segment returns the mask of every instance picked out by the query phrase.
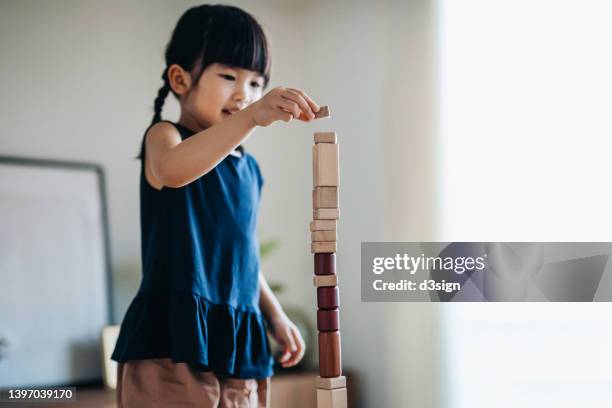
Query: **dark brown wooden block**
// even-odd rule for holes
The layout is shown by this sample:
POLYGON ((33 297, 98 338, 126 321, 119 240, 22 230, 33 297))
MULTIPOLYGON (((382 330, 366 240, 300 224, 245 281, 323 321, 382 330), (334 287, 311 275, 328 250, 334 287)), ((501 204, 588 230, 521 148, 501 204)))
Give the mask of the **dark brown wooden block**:
POLYGON ((328 275, 336 273, 336 258, 334 253, 318 253, 314 255, 314 271, 315 275, 328 275))
POLYGON ((320 332, 318 336, 319 356, 319 375, 324 378, 338 377, 342 375, 341 362, 341 348, 340 331, 334 331, 332 332, 320 332))
POLYGON ((339 311, 337 308, 330 310, 317 310, 317 329, 321 332, 330 332, 339 330, 339 311))
POLYGON ((333 309, 339 307, 339 291, 338 287, 317 287, 317 303, 319 309, 333 309))

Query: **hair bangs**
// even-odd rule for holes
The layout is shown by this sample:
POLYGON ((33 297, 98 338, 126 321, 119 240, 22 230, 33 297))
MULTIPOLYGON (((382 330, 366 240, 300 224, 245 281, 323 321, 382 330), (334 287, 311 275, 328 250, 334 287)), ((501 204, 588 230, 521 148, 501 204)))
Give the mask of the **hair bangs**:
POLYGON ((202 68, 214 63, 220 63, 258 72, 263 76, 266 86, 270 78, 270 71, 271 63, 267 40, 261 27, 251 16, 241 12, 237 13, 230 6, 226 13, 213 20, 210 29, 207 34, 206 42, 207 46, 204 52, 202 68))

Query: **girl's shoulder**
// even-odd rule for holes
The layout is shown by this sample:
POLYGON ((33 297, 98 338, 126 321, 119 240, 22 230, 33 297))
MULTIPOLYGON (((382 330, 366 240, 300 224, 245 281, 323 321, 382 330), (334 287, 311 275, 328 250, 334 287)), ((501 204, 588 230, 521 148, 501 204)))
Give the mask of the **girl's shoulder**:
POLYGON ((179 127, 175 126, 174 123, 167 121, 161 121, 149 126, 145 133, 145 139, 146 147, 149 148, 153 145, 163 146, 174 145, 181 142, 184 137, 179 127))
POLYGON ((149 126, 145 134, 149 134, 152 133, 169 135, 173 136, 177 136, 177 135, 183 139, 193 133, 193 132, 177 123, 170 121, 166 120, 162 120, 149 126))
POLYGON ((243 158, 247 163, 252 172, 253 172, 258 180, 260 187, 264 185, 264 179, 258 162, 254 156, 250 153, 244 150, 243 149, 242 155, 243 153, 243 158))

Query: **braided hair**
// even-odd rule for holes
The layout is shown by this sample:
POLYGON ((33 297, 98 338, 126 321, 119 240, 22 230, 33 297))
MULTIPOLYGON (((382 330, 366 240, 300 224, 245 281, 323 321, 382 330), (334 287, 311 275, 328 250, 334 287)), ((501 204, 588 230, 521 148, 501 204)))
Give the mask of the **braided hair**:
POLYGON ((163 84, 159 89, 154 102, 154 113, 151 123, 143 135, 140 152, 137 158, 143 160, 145 156, 145 136, 149 128, 162 120, 162 109, 167 97, 170 92, 177 96, 171 89, 168 77, 168 67, 177 64, 193 75, 196 85, 205 68, 214 63, 219 63, 255 71, 261 74, 264 79, 264 88, 270 80, 271 60, 267 39, 262 28, 253 16, 239 8, 233 6, 217 5, 201 5, 189 9, 182 15, 173 31, 171 39, 166 48, 165 59, 166 66, 161 77, 163 84))
POLYGON ((161 112, 167 96, 171 89, 167 75, 168 68, 166 68, 163 73, 161 78, 165 84, 158 90, 158 94, 154 102, 154 115, 151 124, 152 125, 160 121, 161 121, 161 112))

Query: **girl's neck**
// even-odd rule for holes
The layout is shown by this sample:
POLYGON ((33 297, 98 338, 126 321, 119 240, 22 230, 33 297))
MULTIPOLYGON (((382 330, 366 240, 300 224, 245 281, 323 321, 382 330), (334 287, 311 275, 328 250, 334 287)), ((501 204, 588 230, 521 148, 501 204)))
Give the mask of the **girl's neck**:
POLYGON ((189 129, 195 133, 197 133, 209 127, 204 124, 199 123, 197 120, 189 115, 187 115, 182 111, 180 117, 177 123, 188 129, 189 129))

